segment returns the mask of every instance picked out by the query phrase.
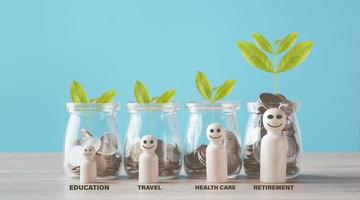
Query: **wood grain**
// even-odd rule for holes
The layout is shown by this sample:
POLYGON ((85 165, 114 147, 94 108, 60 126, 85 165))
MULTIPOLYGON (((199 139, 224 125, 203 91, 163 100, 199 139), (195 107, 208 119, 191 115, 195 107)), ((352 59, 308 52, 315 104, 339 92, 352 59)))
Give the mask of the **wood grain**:
POLYGON ((93 199, 167 199, 165 200, 177 199, 262 199, 360 199, 360 153, 321 153, 305 154, 303 160, 303 168, 299 177, 290 181, 289 184, 294 184, 294 191, 255 191, 252 186, 259 184, 258 180, 248 179, 242 174, 239 178, 231 180, 230 184, 236 184, 236 191, 198 191, 193 189, 196 184, 206 184, 205 180, 201 179, 188 179, 183 175, 177 179, 162 181, 161 186, 163 190, 159 191, 139 191, 137 185, 137 180, 131 179, 127 179, 123 172, 119 179, 104 182, 110 185, 110 191, 69 191, 69 184, 78 184, 78 180, 66 178, 63 172, 61 154, 39 153, 0 153, 0 199, 40 199, 52 200, 59 199, 82 199, 86 200, 93 199))

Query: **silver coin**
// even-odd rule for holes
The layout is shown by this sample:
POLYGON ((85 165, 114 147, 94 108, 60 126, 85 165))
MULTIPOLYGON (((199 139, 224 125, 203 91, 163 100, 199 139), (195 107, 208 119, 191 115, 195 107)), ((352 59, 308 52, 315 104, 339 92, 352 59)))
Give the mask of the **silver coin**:
POLYGON ((114 143, 104 142, 105 141, 101 142, 101 146, 99 150, 96 152, 102 155, 112 155, 116 153, 117 152, 117 148, 114 147, 113 144, 114 143))
POLYGON ((178 149, 177 145, 167 144, 166 158, 171 162, 179 162, 180 158, 181 158, 181 154, 179 148, 178 149))
POLYGON ((91 132, 85 129, 80 129, 80 133, 82 136, 83 137, 87 139, 92 137, 94 136, 90 133, 91 132))
POLYGON ((202 145, 198 147, 197 152, 198 161, 204 166, 206 166, 206 151, 207 145, 202 145))
POLYGON ((139 157, 142 152, 142 150, 141 145, 139 140, 138 142, 134 143, 131 147, 130 149, 129 156, 131 160, 131 161, 135 162, 139 162, 139 157))
POLYGON ((240 145, 238 140, 235 134, 232 132, 228 130, 225 131, 226 141, 226 147, 228 154, 230 154, 228 153, 235 154, 233 153, 237 154, 240 148, 240 145))
POLYGON ((286 125, 282 131, 282 134, 286 136, 293 136, 296 132, 294 128, 294 126, 291 120, 288 119, 286 125))
POLYGON ((281 102, 277 96, 271 93, 262 93, 261 95, 260 93, 259 100, 265 105, 275 105, 280 103, 281 102))
POLYGON ((157 139, 157 146, 155 150, 155 152, 157 155, 160 162, 163 161, 165 162, 166 161, 165 158, 166 160, 165 155, 165 150, 167 147, 167 145, 163 140, 157 139))
POLYGON ((95 159, 97 166, 97 174, 98 176, 102 176, 106 169, 106 162, 103 156, 99 155, 97 155, 96 154, 95 159))
POLYGON ((228 174, 233 174, 239 167, 241 161, 239 156, 240 154, 240 144, 235 134, 232 132, 228 130, 225 131, 226 136, 226 140, 227 158, 228 174))
POLYGON ((228 174, 233 174, 238 168, 239 170, 240 162, 241 164, 240 160, 240 157, 236 154, 228 154, 227 156, 227 160, 228 174))
POLYGON ((287 98, 283 95, 279 93, 276 94, 277 98, 281 101, 279 102, 288 102, 287 98))
POLYGON ((102 142, 110 143, 117 149, 119 148, 118 139, 117 135, 112 133, 107 133, 103 134, 100 138, 101 142, 104 143, 102 142))
POLYGON ((294 137, 286 137, 287 139, 288 148, 287 157, 287 161, 290 162, 296 162, 297 157, 299 152, 299 147, 294 137))
POLYGON ((279 108, 280 109, 284 111, 288 116, 292 114, 296 111, 296 104, 292 102, 287 102, 283 103, 280 103, 279 108))

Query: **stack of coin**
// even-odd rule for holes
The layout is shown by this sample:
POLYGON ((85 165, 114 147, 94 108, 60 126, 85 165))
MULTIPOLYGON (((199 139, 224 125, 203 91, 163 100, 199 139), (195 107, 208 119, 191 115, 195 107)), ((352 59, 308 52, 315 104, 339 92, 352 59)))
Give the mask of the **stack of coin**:
POLYGON ((99 138, 93 136, 89 131, 83 129, 79 132, 81 132, 82 138, 75 141, 73 146, 70 152, 69 158, 67 166, 67 170, 74 176, 80 176, 80 166, 82 155, 82 146, 86 144, 90 144, 94 146, 96 153, 95 159, 97 164, 97 173, 98 177, 118 176, 119 171, 122 158, 119 152, 119 148, 117 136, 111 133, 105 133, 99 138))
MULTIPOLYGON (((181 152, 177 144, 174 145, 165 143, 163 140, 157 139, 157 147, 154 152, 157 154, 159 162, 159 178, 171 178, 176 176, 179 174, 181 167, 181 152)), ((139 157, 142 151, 140 144, 140 140, 132 145, 129 152, 126 157, 124 162, 125 166, 125 170, 130 178, 138 178, 139 161, 139 157)))
POLYGON ((227 151, 227 159, 228 165, 227 163, 228 171, 228 175, 231 175, 240 172, 242 166, 241 155, 241 148, 238 139, 235 134, 230 131, 226 131, 226 143, 225 143, 227 151))
MULTIPOLYGON (((184 156, 184 161, 185 171, 188 176, 196 178, 202 178, 206 177, 206 151, 207 145, 202 144, 193 151, 189 153, 184 156)), ((242 164, 240 159, 241 151, 240 142, 239 144, 238 139, 233 132, 226 130, 226 138, 225 143, 227 151, 228 173, 229 176, 237 175, 240 172, 242 164)))
POLYGON ((186 174, 190 176, 191 177, 198 177, 196 178, 205 177, 206 175, 206 151, 207 145, 203 144, 193 151, 189 153, 184 156, 184 166, 186 174))
POLYGON ((253 120, 249 122, 248 134, 249 140, 245 145, 244 149, 243 160, 245 172, 249 177, 259 177, 260 173, 260 162, 261 139, 267 132, 262 123, 262 117, 265 111, 270 108, 279 108, 283 110, 286 114, 288 118, 287 123, 282 133, 286 136, 288 143, 287 176, 291 177, 297 174, 299 170, 297 160, 300 152, 298 139, 296 137, 296 128, 291 120, 290 116, 294 114, 296 104, 290 101, 284 96, 280 94, 262 93, 259 97, 255 108, 256 112, 256 117, 250 119, 253 120))

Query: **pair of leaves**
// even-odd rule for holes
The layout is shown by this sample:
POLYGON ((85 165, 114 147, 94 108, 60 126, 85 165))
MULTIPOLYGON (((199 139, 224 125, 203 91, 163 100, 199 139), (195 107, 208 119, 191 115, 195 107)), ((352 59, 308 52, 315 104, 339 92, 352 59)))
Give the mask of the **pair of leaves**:
POLYGON ((72 101, 72 102, 77 103, 111 103, 116 95, 116 91, 115 90, 111 90, 107 91, 99 97, 98 98, 90 99, 88 101, 86 93, 84 89, 81 85, 81 84, 75 81, 73 81, 70 88, 70 93, 72 101))
POLYGON ((295 32, 287 35, 284 39, 276 40, 275 42, 275 46, 277 46, 277 47, 276 51, 273 51, 273 49, 269 41, 263 36, 259 33, 253 33, 252 36, 258 47, 259 47, 268 53, 273 54, 279 54, 285 51, 292 46, 295 42, 299 34, 295 32))
POLYGON ((270 59, 266 56, 267 55, 258 48, 260 48, 266 52, 275 55, 280 54, 284 52, 290 48, 294 44, 298 37, 298 33, 292 33, 288 34, 285 38, 280 40, 276 40, 275 43, 276 51, 274 49, 265 37, 258 33, 255 33, 252 35, 257 45, 257 46, 249 42, 243 41, 238 41, 238 46, 242 55, 247 61, 250 64, 256 68, 266 72, 273 73, 279 73, 287 71, 292 69, 300 64, 307 58, 311 51, 313 46, 313 43, 309 41, 299 43, 285 54, 280 61, 278 66, 275 69, 274 67, 278 63, 271 63, 270 59))
POLYGON ((211 102, 219 101, 229 94, 233 89, 236 83, 236 80, 228 80, 224 82, 221 86, 212 88, 207 78, 203 73, 199 71, 196 76, 195 81, 195 82, 197 89, 202 97, 207 100, 211 102))
POLYGON ((276 40, 275 42, 275 46, 277 46, 277 48, 275 52, 274 52, 272 47, 269 41, 263 36, 259 33, 253 33, 252 36, 258 46, 259 47, 268 53, 273 54, 279 54, 285 51, 293 45, 297 39, 299 33, 295 32, 287 35, 284 39, 276 40))
POLYGON ((146 87, 142 82, 138 81, 136 81, 134 88, 134 95, 137 102, 138 103, 144 104, 149 103, 168 103, 172 101, 176 94, 176 90, 175 89, 171 89, 164 92, 164 93, 157 97, 153 97, 151 98, 148 91, 146 87))

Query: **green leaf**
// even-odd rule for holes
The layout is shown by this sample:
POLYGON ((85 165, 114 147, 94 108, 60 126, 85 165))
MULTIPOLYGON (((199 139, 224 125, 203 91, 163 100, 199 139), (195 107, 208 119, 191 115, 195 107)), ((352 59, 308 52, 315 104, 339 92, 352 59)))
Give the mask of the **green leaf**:
POLYGON ((148 91, 143 83, 139 81, 136 81, 134 88, 134 94, 135 98, 138 103, 150 103, 151 101, 150 102, 150 97, 148 91))
POLYGON ((272 54, 273 53, 272 51, 272 47, 271 45, 266 38, 261 35, 262 34, 257 33, 253 33, 252 36, 255 41, 259 47, 263 49, 265 51, 272 54))
POLYGON ((311 51, 313 46, 313 42, 309 41, 305 41, 307 42, 302 42, 298 44, 285 54, 280 61, 277 71, 277 73, 284 72, 289 70, 295 67, 300 64, 307 58, 311 51))
POLYGON ((116 91, 114 90, 111 90, 107 91, 94 101, 94 103, 108 103, 112 102, 114 98, 116 95, 116 91))
POLYGON ((161 95, 156 101, 156 103, 167 103, 171 102, 174 97, 175 97, 176 91, 175 89, 171 89, 169 90, 168 90, 161 95))
POLYGON ((297 38, 299 33, 294 32, 289 34, 280 42, 276 52, 277 54, 281 53, 285 51, 292 46, 295 42, 297 38))
POLYGON ((72 102, 77 103, 81 102, 80 101, 80 100, 77 93, 77 88, 76 83, 77 82, 73 81, 70 88, 70 94, 72 101, 72 102))
POLYGON ((85 91, 81 85, 78 82, 74 81, 73 81, 71 85, 70 92, 71 98, 74 103, 87 103, 87 99, 85 91))
POLYGON ((211 100, 211 87, 207 78, 202 72, 198 71, 197 76, 196 74, 195 82, 197 89, 201 95, 201 96, 207 100, 211 100))
POLYGON ((268 72, 273 73, 272 66, 271 62, 265 54, 254 45, 252 43, 244 41, 243 42, 239 41, 238 44, 238 46, 243 56, 247 61, 249 63, 255 67, 255 68, 268 72))
POLYGON ((222 99, 230 93, 233 89, 235 85, 236 81, 237 80, 229 80, 225 82, 217 89, 217 90, 214 97, 213 101, 217 101, 222 99))

